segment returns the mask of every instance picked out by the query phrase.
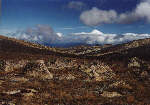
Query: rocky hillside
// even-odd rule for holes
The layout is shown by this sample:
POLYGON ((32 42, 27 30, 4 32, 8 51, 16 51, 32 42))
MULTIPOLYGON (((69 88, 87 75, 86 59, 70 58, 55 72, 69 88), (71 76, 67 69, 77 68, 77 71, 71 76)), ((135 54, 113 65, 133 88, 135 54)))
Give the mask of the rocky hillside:
POLYGON ((81 46, 70 48, 52 48, 39 45, 23 41, 5 37, 0 36, 0 104, 3 105, 150 105, 150 58, 149 60, 150 54, 150 39, 139 40, 124 44, 116 45, 94 46, 81 46))

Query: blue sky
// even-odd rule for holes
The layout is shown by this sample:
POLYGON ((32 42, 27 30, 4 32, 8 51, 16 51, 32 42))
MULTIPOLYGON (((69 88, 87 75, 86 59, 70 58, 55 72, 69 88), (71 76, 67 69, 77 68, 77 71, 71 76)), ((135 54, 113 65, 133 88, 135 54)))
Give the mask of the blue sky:
POLYGON ((18 30, 25 30, 29 28, 33 28, 37 25, 47 25, 56 33, 60 33, 64 35, 69 35, 72 33, 79 33, 83 32, 88 33, 92 32, 94 30, 98 30, 104 33, 114 34, 121 35, 119 34, 129 33, 142 34, 142 33, 146 34, 150 34, 150 14, 149 12, 150 0, 2 0, 2 14, 0 22, 0 34, 6 35, 10 33, 14 33, 18 30))
POLYGON ((112 9, 117 11, 119 13, 125 12, 133 10, 140 1, 138 0, 75 0, 75 2, 79 1, 85 4, 85 8, 81 10, 77 10, 76 8, 69 8, 68 5, 71 1, 72 0, 2 0, 2 17, 1 21, 0 28, 12 31, 17 29, 21 29, 34 26, 34 25, 39 24, 47 24, 51 26, 56 32, 68 33, 73 32, 79 32, 86 31, 84 32, 90 31, 94 28, 96 28, 104 32, 109 33, 124 33, 128 32, 141 33, 150 33, 149 27, 150 25, 142 22, 140 22, 129 24, 104 24, 96 26, 92 26, 92 27, 87 26, 80 21, 80 15, 83 11, 88 10, 94 7, 96 7, 103 10, 108 10, 112 9))

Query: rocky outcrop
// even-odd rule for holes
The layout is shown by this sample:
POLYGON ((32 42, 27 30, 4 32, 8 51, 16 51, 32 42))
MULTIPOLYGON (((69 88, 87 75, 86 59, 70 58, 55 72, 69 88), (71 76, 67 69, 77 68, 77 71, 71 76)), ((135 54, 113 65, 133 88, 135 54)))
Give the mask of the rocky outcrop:
POLYGON ((1 71, 10 72, 21 68, 25 66, 28 61, 29 60, 21 60, 17 61, 11 60, 0 60, 0 69, 1 71))
POLYGON ((63 75, 59 77, 59 80, 75 80, 77 78, 71 74, 66 74, 68 75, 63 75))
POLYGON ((45 80, 46 79, 52 79, 53 78, 53 74, 49 72, 48 68, 47 67, 44 62, 44 60, 38 60, 36 61, 35 61, 27 63, 23 70, 24 73, 28 76, 30 76, 34 78, 37 78, 45 80))
POLYGON ((141 61, 136 57, 135 57, 131 59, 128 65, 129 69, 131 67, 137 67, 137 68, 141 67, 141 61))
POLYGON ((114 88, 119 88, 120 87, 121 88, 132 89, 132 88, 129 84, 122 80, 118 81, 117 81, 109 85, 109 87, 114 88))
POLYGON ((116 92, 112 92, 104 91, 103 92, 101 95, 101 96, 109 98, 118 97, 122 96, 122 95, 116 92))
POLYGON ((97 81, 109 81, 114 79, 115 77, 115 73, 113 73, 112 69, 108 66, 102 63, 101 64, 93 65, 92 65, 88 68, 84 68, 84 66, 81 70, 89 75, 89 77, 90 77, 96 80, 97 81))
POLYGON ((0 72, 5 71, 6 65, 5 67, 6 63, 5 60, 0 60, 0 72))

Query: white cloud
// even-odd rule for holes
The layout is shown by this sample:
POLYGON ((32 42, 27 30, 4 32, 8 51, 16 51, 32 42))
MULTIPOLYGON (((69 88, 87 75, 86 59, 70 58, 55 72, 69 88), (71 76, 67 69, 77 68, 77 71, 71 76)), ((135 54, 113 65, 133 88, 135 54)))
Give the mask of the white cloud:
POLYGON ((73 30, 75 28, 69 27, 63 27, 65 28, 61 28, 59 29, 66 30, 73 30))
POLYGON ((131 33, 127 33, 120 35, 114 34, 110 34, 104 33, 96 29, 90 32, 73 33, 66 35, 61 34, 63 33, 55 33, 51 27, 46 25, 36 25, 38 26, 31 28, 26 29, 28 30, 23 31, 19 30, 14 33, 9 34, 11 35, 11 36, 16 38, 38 43, 47 45, 68 46, 76 44, 117 44, 127 42, 134 40, 148 38, 150 38, 150 34, 141 34, 131 33))
POLYGON ((85 8, 86 6, 83 2, 77 1, 72 1, 68 3, 68 8, 77 10, 81 10, 85 8))
POLYGON ((94 29, 90 34, 95 34, 102 35, 104 33, 98 30, 94 29))
POLYGON ((85 32, 77 33, 72 33, 72 35, 92 35, 90 34, 95 35, 102 35, 104 33, 96 29, 93 30, 93 31, 89 33, 85 32))
POLYGON ((61 33, 55 33, 59 36, 57 37, 63 37, 63 34, 61 33))
POLYGON ((117 15, 117 13, 113 10, 106 11, 104 10, 99 10, 98 8, 94 7, 90 10, 86 11, 84 11, 80 16, 80 20, 85 24, 91 26, 93 26, 105 23, 111 23, 116 19, 117 15))
POLYGON ((33 42, 37 42, 43 44, 47 43, 51 44, 56 42, 60 39, 58 38, 62 35, 60 33, 56 34, 50 26, 46 25, 39 25, 41 24, 34 26, 36 27, 25 29, 27 30, 19 30, 14 33, 11 34, 11 36, 19 39, 26 40, 33 42))
POLYGON ((150 0, 145 0, 147 1, 142 2, 136 6, 138 7, 134 8, 136 9, 134 10, 133 11, 128 13, 124 13, 120 14, 121 15, 117 18, 119 18, 119 22, 122 23, 130 23, 134 22, 138 20, 142 20, 141 19, 148 21, 146 22, 150 22, 150 11, 149 13, 150 7, 150 0))
POLYGON ((146 0, 138 4, 134 10, 129 12, 119 14, 114 10, 101 10, 95 7, 94 7, 90 10, 85 11, 81 13, 80 18, 81 21, 85 24, 89 26, 94 26, 102 24, 120 23, 127 24, 138 21, 139 20, 146 20, 144 21, 150 22, 150 11, 149 13, 150 7, 150 0, 146 0))
POLYGON ((74 42, 86 44, 118 44, 127 42, 140 39, 149 38, 150 38, 150 34, 140 34, 130 33, 126 33, 121 35, 113 34, 107 34, 100 32, 102 31, 96 30, 91 31, 93 32, 85 33, 87 32, 75 33, 71 34, 69 37, 65 37, 65 39, 68 39, 63 43, 73 43, 71 42, 75 43, 74 42))
POLYGON ((150 21, 150 10, 149 12, 150 8, 150 0, 147 0, 147 1, 140 3, 137 7, 135 11, 135 14, 140 18, 146 18, 149 23, 150 21))

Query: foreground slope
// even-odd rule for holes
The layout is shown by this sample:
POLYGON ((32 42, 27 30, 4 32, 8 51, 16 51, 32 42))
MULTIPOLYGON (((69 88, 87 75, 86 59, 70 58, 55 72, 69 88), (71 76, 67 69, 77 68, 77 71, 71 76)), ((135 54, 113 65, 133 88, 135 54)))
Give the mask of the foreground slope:
POLYGON ((5 37, 0 35, 0 104, 5 105, 9 105, 13 104, 20 105, 82 105, 149 105, 150 103, 150 72, 149 45, 149 39, 139 40, 124 44, 117 45, 93 46, 80 46, 72 48, 62 49, 64 48, 52 48, 39 45, 23 41, 5 37))

